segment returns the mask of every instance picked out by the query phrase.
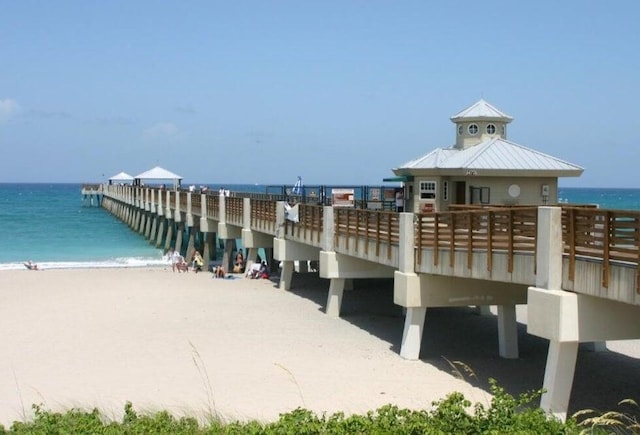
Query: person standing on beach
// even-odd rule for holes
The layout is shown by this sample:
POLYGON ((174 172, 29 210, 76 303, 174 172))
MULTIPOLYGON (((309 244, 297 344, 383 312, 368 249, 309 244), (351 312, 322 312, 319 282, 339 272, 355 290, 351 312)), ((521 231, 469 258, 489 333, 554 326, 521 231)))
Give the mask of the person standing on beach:
MULTIPOLYGON (((174 248, 170 248, 169 253, 169 257, 172 267, 172 271, 175 272, 178 267, 178 262, 181 256, 174 248)), ((179 268, 178 271, 180 271, 179 268)))

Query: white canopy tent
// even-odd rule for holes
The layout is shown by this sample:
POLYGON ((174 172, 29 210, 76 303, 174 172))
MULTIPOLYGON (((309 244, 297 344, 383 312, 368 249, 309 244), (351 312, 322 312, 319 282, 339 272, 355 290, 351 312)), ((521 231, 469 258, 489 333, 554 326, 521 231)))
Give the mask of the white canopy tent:
POLYGON ((134 178, 134 177, 130 175, 125 172, 121 172, 109 178, 109 184, 111 184, 114 182, 125 183, 129 183, 133 182, 134 178))
POLYGON ((134 177, 134 184, 141 184, 142 180, 167 180, 171 181, 174 188, 176 188, 180 186, 182 179, 182 177, 163 168, 157 166, 149 170, 139 174, 134 177))

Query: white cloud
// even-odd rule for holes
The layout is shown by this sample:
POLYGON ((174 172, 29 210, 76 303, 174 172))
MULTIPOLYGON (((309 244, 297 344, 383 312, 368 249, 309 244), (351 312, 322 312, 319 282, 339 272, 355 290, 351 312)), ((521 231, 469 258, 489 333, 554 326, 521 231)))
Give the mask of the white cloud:
POLYGON ((169 122, 165 123, 158 123, 149 128, 144 131, 144 136, 148 138, 169 137, 173 137, 177 135, 179 131, 177 127, 172 123, 169 122))
POLYGON ((0 123, 6 122, 10 118, 20 110, 20 107, 16 101, 12 99, 5 99, 0 101, 0 123))

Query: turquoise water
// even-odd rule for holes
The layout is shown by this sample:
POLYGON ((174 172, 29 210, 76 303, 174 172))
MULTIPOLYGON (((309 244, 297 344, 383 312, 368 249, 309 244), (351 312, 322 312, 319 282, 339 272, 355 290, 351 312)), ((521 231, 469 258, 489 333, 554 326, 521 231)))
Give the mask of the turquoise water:
MULTIPOLYGON (((83 207, 80 184, 0 184, 0 270, 23 268, 23 261, 32 260, 44 268, 111 267, 132 267, 165 264, 161 250, 154 247, 144 238, 100 207, 83 207)), ((615 189, 559 188, 559 198, 564 202, 586 204, 598 204, 601 208, 616 209, 640 209, 640 189, 615 189)), ((228 190, 265 192, 266 186, 246 185, 227 185, 228 190)), ((210 185, 210 189, 217 190, 219 186, 210 185)))
MULTIPOLYGON (((81 191, 81 184, 22 184, 0 183, 0 269, 22 269, 24 261, 31 260, 43 268, 124 267, 152 266, 166 264, 162 250, 155 247, 141 235, 133 231, 125 224, 100 207, 83 207, 81 191)), ((239 186, 246 190, 257 190, 257 186, 239 186)))

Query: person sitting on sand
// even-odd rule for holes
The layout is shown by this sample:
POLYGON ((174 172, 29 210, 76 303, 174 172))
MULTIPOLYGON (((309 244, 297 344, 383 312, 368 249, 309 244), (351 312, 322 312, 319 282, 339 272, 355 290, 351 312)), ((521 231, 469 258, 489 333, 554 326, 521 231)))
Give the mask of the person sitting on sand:
POLYGON ((225 278, 226 273, 225 272, 224 268, 222 266, 218 266, 214 268, 214 273, 213 277, 216 278, 225 278))
POLYGON ((38 270, 38 265, 30 260, 26 262, 25 261, 24 266, 29 270, 38 270))
POLYGON ((244 269, 244 260, 243 255, 241 250, 239 250, 236 256, 233 269, 233 273, 243 273, 244 269))
POLYGON ((192 266, 195 273, 196 273, 203 270, 204 262, 204 261, 200 253, 196 250, 193 256, 192 261, 192 266))
POLYGON ((180 272, 188 272, 189 268, 187 263, 182 255, 178 254, 176 262, 176 269, 180 272))

